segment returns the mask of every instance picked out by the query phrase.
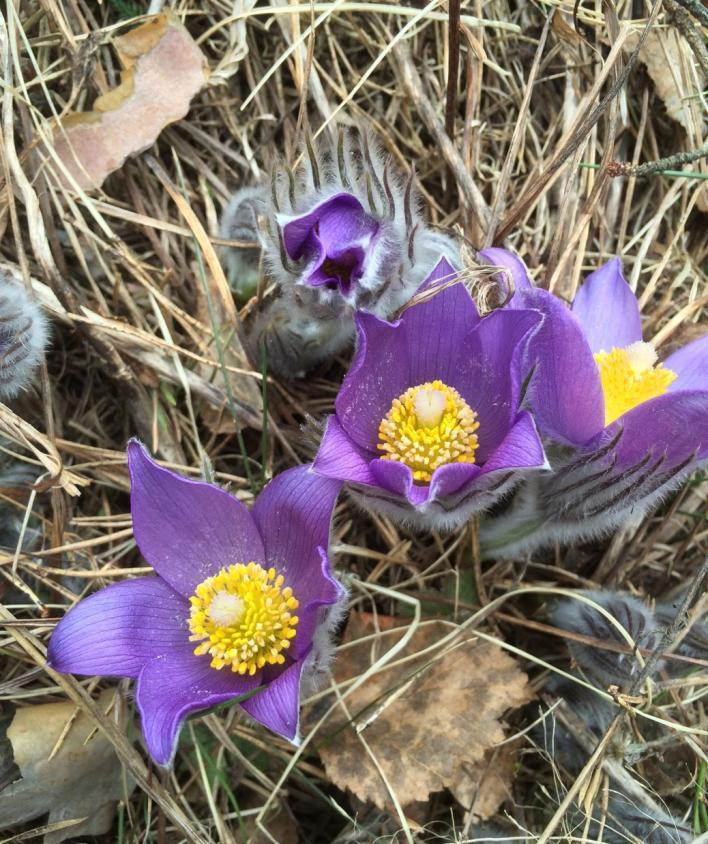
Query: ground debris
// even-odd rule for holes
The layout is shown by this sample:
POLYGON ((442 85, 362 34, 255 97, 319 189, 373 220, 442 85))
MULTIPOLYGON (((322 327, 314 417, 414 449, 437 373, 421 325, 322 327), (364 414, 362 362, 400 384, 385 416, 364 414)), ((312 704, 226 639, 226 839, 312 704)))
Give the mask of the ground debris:
MULTIPOLYGON (((358 797, 382 808, 391 805, 393 794, 402 805, 428 800, 429 794, 449 787, 458 799, 482 817, 493 815, 506 795, 513 768, 514 756, 510 748, 501 749, 501 761, 493 748, 505 739, 505 731, 500 720, 504 713, 528 701, 531 696, 526 677, 513 659, 492 643, 479 641, 472 632, 465 632, 445 647, 439 648, 440 639, 454 631, 454 626, 433 620, 420 626, 393 665, 374 675, 345 700, 351 721, 339 706, 322 729, 318 748, 329 777, 341 788, 350 790, 358 797)), ((406 628, 396 626, 401 620, 379 617, 378 622, 389 627, 373 648, 369 637, 376 631, 370 616, 353 614, 344 637, 348 645, 333 668, 338 683, 360 676, 404 635, 406 628)))

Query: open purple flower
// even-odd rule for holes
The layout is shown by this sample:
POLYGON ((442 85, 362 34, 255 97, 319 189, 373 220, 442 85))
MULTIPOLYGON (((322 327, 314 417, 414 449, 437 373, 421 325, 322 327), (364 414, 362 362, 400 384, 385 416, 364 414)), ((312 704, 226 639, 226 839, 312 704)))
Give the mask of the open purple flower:
POLYGON ((336 414, 330 418, 313 468, 316 472, 348 483, 366 505, 418 526, 454 527, 476 511, 490 506, 528 471, 545 466, 545 456, 531 415, 518 409, 523 380, 522 355, 525 344, 542 321, 541 315, 528 311, 499 310, 481 319, 464 285, 458 282, 453 268, 442 258, 421 289, 420 302, 409 307, 397 322, 389 323, 364 313, 356 316, 359 339, 355 357, 336 400, 336 414))
POLYGON ((249 715, 283 737, 298 741, 300 685, 323 667, 335 611, 346 597, 342 586, 333 578, 326 552, 333 509, 340 485, 311 473, 307 467, 294 468, 276 477, 259 495, 251 513, 237 499, 216 486, 186 479, 157 465, 136 440, 128 445, 133 527, 140 550, 159 576, 141 577, 112 585, 81 601, 60 621, 49 642, 48 663, 54 670, 86 675, 103 674, 137 679, 136 698, 148 751, 159 765, 171 763, 183 720, 195 711, 236 699, 249 715))
POLYGON ((515 290, 511 308, 536 308, 545 315, 545 322, 528 347, 528 359, 537 369, 527 396, 542 433, 557 444, 553 474, 542 479, 535 493, 537 514, 546 524, 546 535, 569 538, 603 532, 632 515, 640 516, 708 455, 708 335, 676 351, 660 364, 652 344, 643 341, 639 308, 636 297, 624 279, 618 258, 610 261, 589 276, 579 290, 571 308, 547 292, 533 287, 521 259, 502 249, 486 249, 479 254, 485 260, 508 271, 515 290))

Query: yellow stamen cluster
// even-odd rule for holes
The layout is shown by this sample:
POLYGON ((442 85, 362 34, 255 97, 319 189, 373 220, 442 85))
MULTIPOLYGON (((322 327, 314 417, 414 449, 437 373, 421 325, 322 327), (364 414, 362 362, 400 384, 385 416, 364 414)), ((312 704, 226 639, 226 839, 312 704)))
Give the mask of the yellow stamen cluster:
POLYGON ((605 403, 605 424, 608 425, 633 408, 642 403, 665 393, 668 387, 677 377, 676 373, 663 367, 661 363, 656 364, 657 356, 652 344, 639 341, 623 348, 613 347, 610 352, 602 351, 594 355, 599 370, 605 403))
POLYGON ((191 634, 190 641, 200 642, 193 653, 197 655, 211 654, 211 667, 218 669, 228 666, 236 673, 253 675, 266 665, 281 664, 286 660, 281 651, 290 647, 290 641, 296 634, 297 617, 291 613, 299 606, 290 587, 283 588, 284 578, 272 568, 265 570, 259 563, 233 564, 200 583, 191 599, 191 613, 188 623, 191 634))
POLYGON ((426 483, 430 481, 435 470, 442 465, 453 463, 474 463, 478 440, 474 433, 479 426, 475 413, 455 389, 449 387, 438 379, 409 389, 393 401, 391 408, 380 424, 378 449, 385 452, 381 458, 404 463, 412 470, 414 481, 426 483))

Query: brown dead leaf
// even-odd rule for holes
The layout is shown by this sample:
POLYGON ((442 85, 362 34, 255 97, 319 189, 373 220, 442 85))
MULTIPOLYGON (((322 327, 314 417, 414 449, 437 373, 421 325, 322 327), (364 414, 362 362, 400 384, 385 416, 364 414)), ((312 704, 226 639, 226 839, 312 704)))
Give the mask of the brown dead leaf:
POLYGON ((461 768, 462 777, 449 787, 455 799, 467 810, 480 819, 486 820, 496 813, 503 802, 511 797, 511 785, 513 781, 519 747, 518 742, 512 742, 486 752, 483 763, 479 763, 469 766, 463 764, 461 768))
MULTIPOLYGON (((69 837, 104 834, 112 827, 116 800, 127 798, 132 790, 133 784, 124 780, 123 769, 116 756, 112 746, 102 733, 94 729, 92 720, 81 713, 76 716, 57 753, 50 759, 50 754, 69 721, 76 714, 76 707, 71 701, 18 708, 6 732, 21 778, 0 790, 0 830, 48 815, 48 825, 58 824, 44 836, 45 844, 58 844, 69 837), (73 819, 83 819, 80 823, 61 825, 73 819)), ((115 690, 105 690, 99 698, 100 707, 105 711, 115 695, 115 690)), ((120 720, 125 727, 125 713, 120 720)))
POLYGON ((182 118, 187 114, 191 100, 208 79, 208 72, 205 60, 198 46, 176 16, 168 13, 154 16, 142 25, 115 39, 114 44, 123 68, 120 85, 97 99, 93 111, 69 114, 54 131, 53 142, 55 151, 68 171, 84 190, 97 188, 111 172, 121 167, 128 156, 139 153, 151 146, 165 126, 182 118))
MULTIPOLYGON (((684 127, 693 139, 698 131, 698 139, 702 134, 700 127, 704 118, 693 84, 691 69, 693 65, 690 49, 684 39, 673 29, 659 29, 655 28, 648 35, 639 53, 639 59, 645 65, 659 96, 663 102, 670 117, 684 127)), ((639 32, 632 32, 625 41, 625 51, 630 54, 635 48, 639 39, 639 32)))
MULTIPOLYGON (((687 136, 685 149, 697 149, 703 145, 706 134, 706 117, 699 94, 704 87, 706 79, 699 66, 694 62, 691 49, 685 39, 673 27, 668 29, 652 29, 640 50, 639 59, 644 65, 669 116, 683 127, 687 136)), ((708 212, 708 191, 700 189, 697 198, 697 209, 708 212)), ((632 31, 625 43, 625 51, 630 52, 635 48, 640 34, 632 31)), ((691 167, 702 172, 708 172, 708 166, 705 161, 697 161, 691 167)), ((678 144, 671 152, 680 151, 678 144)))
POLYGON ((566 19, 560 9, 556 9, 553 14, 552 19, 552 29, 556 36, 563 41, 569 44, 577 45, 583 42, 583 39, 575 29, 566 19))
MULTIPOLYGON (((494 812, 506 794, 506 776, 514 765, 499 768, 505 783, 486 781, 494 745, 504 740, 504 729, 499 719, 507 710, 517 707, 532 698, 527 679, 512 658, 495 645, 477 640, 473 633, 462 632, 452 645, 417 656, 422 651, 433 646, 454 628, 440 621, 420 626, 394 666, 382 670, 345 700, 352 720, 339 707, 321 729, 319 751, 329 777, 335 784, 382 808, 391 804, 391 796, 353 726, 367 724, 361 733, 402 805, 426 800, 431 792, 449 788, 486 817, 494 812)), ((341 682, 360 675, 401 638, 406 629, 400 626, 380 633, 374 641, 356 641, 375 632, 371 616, 352 614, 344 640, 355 642, 343 652, 333 669, 335 679, 341 682)))

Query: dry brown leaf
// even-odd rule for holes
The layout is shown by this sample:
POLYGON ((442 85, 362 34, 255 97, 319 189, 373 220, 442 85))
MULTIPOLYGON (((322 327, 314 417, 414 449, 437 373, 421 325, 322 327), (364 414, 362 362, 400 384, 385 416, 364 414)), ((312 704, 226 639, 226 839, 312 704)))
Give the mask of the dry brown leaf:
MULTIPOLYGON (((639 53, 639 59, 645 65, 659 96, 665 105, 668 115, 686 129, 690 138, 701 137, 702 133, 700 128, 703 118, 700 106, 689 70, 693 65, 690 48, 674 29, 653 29, 649 34, 639 53)), ((639 39, 639 32, 632 32, 625 41, 625 51, 631 53, 635 48, 639 39)))
MULTIPOLYGON (((7 738, 11 744, 15 763, 20 768, 21 778, 0 791, 0 830, 33 820, 48 813, 48 825, 84 818, 80 823, 57 827, 45 835, 45 844, 57 844, 70 837, 107 833, 112 826, 116 800, 128 798, 133 784, 125 781, 122 767, 110 743, 101 732, 94 729, 92 720, 80 712, 75 718, 57 753, 50 759, 50 754, 69 721, 76 714, 76 707, 71 701, 51 704, 34 705, 18 709, 7 730, 7 738)), ((105 712, 115 695, 115 690, 105 690, 99 698, 99 704, 105 712)), ((124 728, 126 719, 124 714, 121 720, 124 728)))
POLYGON ((502 803, 511 797, 511 790, 518 754, 518 742, 512 742, 486 752, 483 763, 461 766, 461 778, 449 787, 455 799, 467 810, 480 819, 485 820, 496 814, 502 803))
MULTIPOLYGON (((395 662, 406 661, 380 671, 345 700, 354 725, 369 722, 362 734, 401 805, 427 800, 430 793, 448 787, 466 797, 474 792, 486 817, 494 811, 507 793, 498 783, 483 783, 493 746, 504 740, 504 729, 499 719, 508 710, 527 702, 531 696, 526 677, 512 658, 494 644, 477 640, 473 634, 463 631, 453 645, 417 656, 422 651, 433 646, 455 628, 442 622, 429 622, 419 628, 395 662)), ((329 777, 337 785, 382 808, 391 805, 391 797, 374 763, 341 707, 337 708, 320 732, 319 751, 329 777)), ((373 620, 364 614, 353 614, 348 623, 345 640, 354 642, 336 662, 333 671, 336 680, 341 682, 361 675, 403 636, 406 629, 400 626, 377 635, 374 653, 371 641, 355 642, 374 632, 373 620)))
POLYGON ((582 43, 583 39, 575 29, 566 19, 560 9, 556 9, 553 14, 552 19, 552 29, 558 38, 569 44, 577 45, 582 43))
POLYGON ((128 156, 139 153, 152 145, 164 127, 182 118, 187 114, 191 100, 208 79, 208 71, 204 56, 186 29, 174 15, 168 13, 154 16, 142 25, 115 39, 114 44, 123 68, 121 84, 96 100, 93 111, 69 114, 54 131, 53 142, 55 151, 68 171, 82 188, 87 190, 99 187, 107 176, 122 165, 128 156))

